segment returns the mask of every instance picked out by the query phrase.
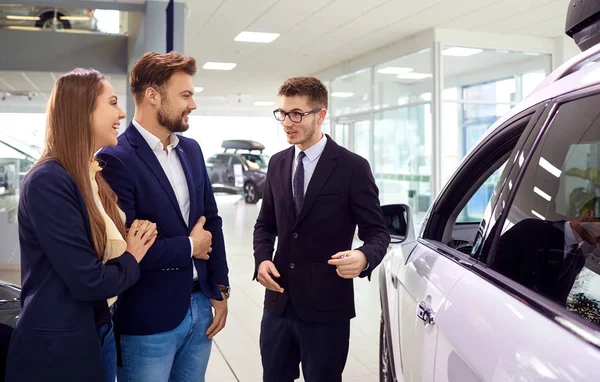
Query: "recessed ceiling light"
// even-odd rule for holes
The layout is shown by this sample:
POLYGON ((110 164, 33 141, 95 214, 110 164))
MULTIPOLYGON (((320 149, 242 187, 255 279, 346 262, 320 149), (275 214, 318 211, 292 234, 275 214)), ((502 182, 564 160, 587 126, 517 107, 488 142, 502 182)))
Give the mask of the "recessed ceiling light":
POLYGON ((396 74, 396 75, 405 73, 412 72, 413 68, 393 67, 385 67, 387 68, 379 69, 377 72, 381 74, 396 74))
POLYGON ((194 89, 195 93, 199 93, 203 91, 203 87, 194 87, 194 89))
POLYGON ((254 103, 254 106, 272 106, 276 103, 273 102, 259 101, 254 103))
POLYGON ((207 62, 203 65, 203 69, 208 70, 230 70, 234 69, 237 65, 236 63, 232 63, 214 62, 207 62))
POLYGON ((60 20, 75 21, 87 21, 91 19, 91 17, 89 16, 60 16, 60 20))
POLYGON ((11 20, 31 21, 37 21, 41 19, 40 17, 36 16, 26 16, 12 15, 8 15, 7 14, 6 19, 11 20))
POLYGON ((330 94, 332 97, 341 98, 348 98, 354 96, 354 93, 348 92, 334 92, 330 94))
POLYGON ((409 72, 410 73, 406 73, 397 75, 397 78, 401 79, 405 79, 420 80, 427 78, 431 78, 432 74, 425 73, 409 72))
POLYGON ((280 36, 278 33, 269 33, 255 32, 243 31, 233 40, 240 42, 265 43, 271 43, 280 36))
POLYGON ((481 49, 473 48, 453 47, 444 50, 443 55, 447 56, 462 57, 466 57, 481 53, 484 51, 481 49))

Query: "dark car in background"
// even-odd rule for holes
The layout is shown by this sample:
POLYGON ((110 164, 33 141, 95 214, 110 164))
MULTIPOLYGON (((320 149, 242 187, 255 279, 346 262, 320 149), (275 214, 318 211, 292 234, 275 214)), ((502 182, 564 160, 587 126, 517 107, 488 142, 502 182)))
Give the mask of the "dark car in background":
POLYGON ((266 176, 269 157, 261 152, 266 148, 261 143, 249 140, 226 140, 222 142, 224 152, 211 156, 207 161, 207 169, 214 192, 222 192, 232 194, 243 194, 246 203, 255 204, 262 198, 266 176))
POLYGON ((21 305, 20 301, 21 289, 19 286, 0 280, 0 381, 4 381, 6 362, 11 335, 15 326, 20 313, 21 305))

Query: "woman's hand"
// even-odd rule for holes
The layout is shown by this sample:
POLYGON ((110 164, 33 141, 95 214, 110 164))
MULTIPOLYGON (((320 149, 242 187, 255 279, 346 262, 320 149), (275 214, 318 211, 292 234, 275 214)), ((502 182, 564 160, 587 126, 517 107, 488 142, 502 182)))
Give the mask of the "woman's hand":
POLYGON ((138 263, 143 259, 149 249, 153 244, 158 234, 156 224, 145 220, 135 220, 128 231, 126 240, 127 244, 127 251, 135 257, 138 263))

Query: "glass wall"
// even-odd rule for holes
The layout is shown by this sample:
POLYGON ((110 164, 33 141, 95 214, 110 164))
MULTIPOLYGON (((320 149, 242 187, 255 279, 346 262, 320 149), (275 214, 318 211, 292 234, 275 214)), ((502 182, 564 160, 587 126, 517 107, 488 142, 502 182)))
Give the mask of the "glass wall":
POLYGON ((379 189, 382 203, 409 203, 418 216, 424 214, 431 203, 432 143, 431 138, 432 124, 431 107, 433 80, 431 65, 432 59, 431 49, 423 49, 400 58, 331 80, 331 133, 337 143, 351 150, 369 161, 379 189))
MULTIPOLYGON (((534 89, 551 71, 551 55, 534 53, 479 49, 450 46, 442 46, 444 92, 443 93, 441 136, 442 145, 441 162, 441 179, 443 184, 449 179, 463 158, 492 124, 519 102, 526 98, 534 89)), ((483 211, 489 199, 490 189, 483 187, 472 199, 466 211, 483 211)), ((466 222, 477 218, 477 212, 462 216, 466 222)), ((494 185, 501 172, 496 172, 489 181, 494 185)))
MULTIPOLYGON (((426 212, 438 190, 432 190, 434 175, 443 186, 454 172, 463 158, 493 123, 531 93, 534 89, 551 71, 552 60, 550 54, 490 49, 468 48, 443 44, 440 49, 442 74, 438 79, 433 69, 434 55, 433 42, 431 47, 425 47, 408 55, 330 80, 330 123, 326 126, 334 139, 340 144, 369 160, 381 193, 381 203, 408 203, 415 212, 418 220, 426 212), (433 104, 434 80, 442 83, 440 129, 441 152, 433 153, 433 104), (441 164, 440 171, 434 174, 433 165, 436 156, 441 164)), ((489 187, 485 184, 461 215, 462 221, 477 220, 487 203, 490 193, 489 187)), ((489 183, 494 184, 499 172, 490 177, 489 183)))
POLYGON ((380 197, 383 204, 406 203, 410 205, 415 213, 425 213, 431 202, 431 171, 432 167, 431 120, 431 104, 422 104, 420 105, 408 106, 375 113, 375 151, 374 170, 377 183, 381 193, 380 197))
POLYGON ((370 111, 372 109, 371 88, 371 81, 372 69, 368 68, 332 80, 329 88, 330 94, 330 116, 333 117, 370 111))
POLYGON ((374 169, 375 177, 381 193, 382 204, 395 203, 407 203, 418 216, 426 212, 431 202, 432 146, 432 117, 431 96, 433 89, 432 56, 431 49, 424 49, 411 54, 376 66, 374 77, 375 81, 374 114, 374 169))

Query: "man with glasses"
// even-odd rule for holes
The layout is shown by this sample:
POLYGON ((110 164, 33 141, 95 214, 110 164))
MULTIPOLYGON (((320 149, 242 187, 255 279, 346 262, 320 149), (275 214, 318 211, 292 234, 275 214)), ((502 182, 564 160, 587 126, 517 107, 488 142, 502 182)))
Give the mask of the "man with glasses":
POLYGON ((379 203, 378 192, 369 164, 366 160, 338 145, 329 136, 322 134, 321 127, 327 113, 328 94, 326 88, 318 79, 311 77, 299 77, 287 80, 280 88, 281 107, 274 111, 274 116, 281 124, 292 147, 276 154, 270 160, 261 209, 254 230, 255 278, 266 288, 264 313, 261 325, 260 343, 264 382, 290 382, 299 377, 300 361, 306 382, 341 382, 349 347, 350 319, 355 316, 353 278, 370 276, 385 254, 390 240, 379 203), (365 243, 357 249, 351 249, 356 225, 359 229, 358 237, 365 243), (274 244, 277 238, 277 250, 273 259, 274 244))

